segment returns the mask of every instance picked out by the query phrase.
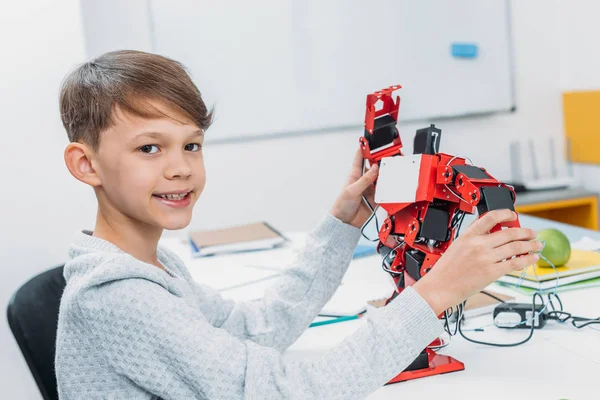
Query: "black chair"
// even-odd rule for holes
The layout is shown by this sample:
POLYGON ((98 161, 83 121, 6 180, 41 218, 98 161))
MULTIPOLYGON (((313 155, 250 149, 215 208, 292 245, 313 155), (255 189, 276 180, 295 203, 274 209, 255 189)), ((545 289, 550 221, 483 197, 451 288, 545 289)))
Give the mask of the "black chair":
POLYGON ((66 284, 63 274, 63 266, 59 266, 35 276, 18 289, 11 299, 7 309, 8 323, 44 399, 49 400, 58 399, 57 386, 54 365, 55 347, 60 299, 66 284))

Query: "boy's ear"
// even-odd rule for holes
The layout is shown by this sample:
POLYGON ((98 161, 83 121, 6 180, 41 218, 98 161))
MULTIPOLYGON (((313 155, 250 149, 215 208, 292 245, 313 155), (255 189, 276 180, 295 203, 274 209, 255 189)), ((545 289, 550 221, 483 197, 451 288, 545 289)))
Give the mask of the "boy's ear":
POLYGON ((97 173, 94 167, 94 152, 89 147, 84 144, 76 142, 72 142, 65 148, 64 156, 65 164, 72 175, 77 179, 93 187, 100 186, 101 182, 97 173))

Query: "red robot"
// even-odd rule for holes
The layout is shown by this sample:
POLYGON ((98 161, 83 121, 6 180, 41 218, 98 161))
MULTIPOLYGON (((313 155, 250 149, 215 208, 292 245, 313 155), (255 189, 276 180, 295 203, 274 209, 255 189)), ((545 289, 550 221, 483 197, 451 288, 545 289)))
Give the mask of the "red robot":
MULTIPOLYGON (((364 137, 359 138, 363 157, 369 165, 379 164, 379 176, 375 184, 375 203, 389 214, 378 232, 378 251, 382 258, 382 268, 392 276, 397 288, 393 293, 388 302, 431 270, 456 237, 465 214, 474 214, 476 207, 479 217, 492 210, 508 208, 514 211, 515 193, 512 187, 496 180, 483 168, 467 163, 467 159, 438 152, 442 131, 433 125, 416 131, 413 155, 402 154, 402 142, 396 125, 401 97, 392 98, 392 93, 402 86, 395 85, 367 95, 364 137), (392 248, 385 245, 391 235, 397 244, 392 248)), ((438 338, 403 372, 389 382, 392 383, 464 369, 464 364, 450 357, 437 354, 433 349, 442 346, 438 338)), ((492 231, 520 226, 518 219, 495 226, 492 231)), ((448 317, 446 312, 439 317, 448 317)))

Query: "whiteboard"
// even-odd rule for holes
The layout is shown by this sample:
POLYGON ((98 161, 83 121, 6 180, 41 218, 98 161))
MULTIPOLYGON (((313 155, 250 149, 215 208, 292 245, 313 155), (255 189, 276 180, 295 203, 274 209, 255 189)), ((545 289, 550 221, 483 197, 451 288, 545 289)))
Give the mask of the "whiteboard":
POLYGON ((165 0, 149 0, 153 51, 176 59, 187 67, 207 103, 215 106, 215 119, 209 138, 220 140, 327 129, 363 126, 366 95, 395 83, 404 86, 397 92, 401 97, 399 121, 424 120, 433 122, 437 118, 511 110, 514 106, 511 60, 509 12, 507 0, 330 0, 224 0, 216 1, 180 0, 176 2, 165 0), (477 46, 478 56, 470 59, 453 57, 451 50, 452 43, 471 43, 477 46))

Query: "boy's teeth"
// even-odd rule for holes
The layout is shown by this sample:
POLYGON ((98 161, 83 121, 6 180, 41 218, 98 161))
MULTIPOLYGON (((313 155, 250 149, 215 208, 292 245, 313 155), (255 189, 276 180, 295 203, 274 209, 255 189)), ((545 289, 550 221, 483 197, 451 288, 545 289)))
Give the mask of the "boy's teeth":
POLYGON ((160 197, 169 200, 182 200, 187 194, 188 193, 185 193, 181 194, 172 194, 160 195, 160 197))

